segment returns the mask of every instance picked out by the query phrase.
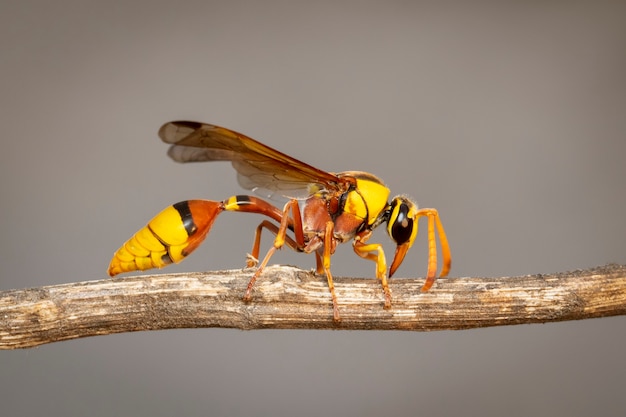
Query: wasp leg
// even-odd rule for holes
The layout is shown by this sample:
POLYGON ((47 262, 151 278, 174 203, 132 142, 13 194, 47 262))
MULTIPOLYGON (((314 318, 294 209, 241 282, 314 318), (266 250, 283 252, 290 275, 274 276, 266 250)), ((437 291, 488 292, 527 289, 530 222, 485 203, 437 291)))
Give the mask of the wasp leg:
POLYGON ((334 236, 333 237, 334 229, 334 224, 332 221, 328 221, 325 228, 323 252, 322 257, 322 261, 323 269, 326 275, 333 305, 333 320, 336 322, 340 322, 341 320, 338 308, 338 304, 335 292, 334 283, 330 269, 331 261, 331 256, 335 249, 334 236))
MULTIPOLYGON (((286 244, 296 251, 312 252, 314 247, 321 246, 322 242, 314 239, 309 245, 304 246, 304 234, 299 206, 297 200, 291 200, 285 205, 280 218, 280 223, 278 227, 268 221, 264 221, 257 227, 252 256, 257 257, 259 252, 261 231, 265 227, 276 235, 273 246, 268 251, 248 284, 244 298, 245 302, 250 300, 253 286, 275 252, 286 244), (293 230, 294 238, 287 236, 287 229, 293 230), (288 215, 291 209, 292 217, 288 215)), ((323 270, 327 278, 333 304, 333 315, 334 321, 339 322, 340 318, 330 266, 330 259, 335 247, 333 233, 335 225, 331 222, 327 222, 324 238, 324 248, 322 256, 316 251, 317 268, 319 273, 323 270)), ((247 205, 245 211, 256 212, 269 215, 265 212, 257 211, 247 205)), ((263 206, 271 206, 266 202, 259 200, 263 206)), ((278 220, 278 216, 270 216, 278 220)))
MULTIPOLYGON (((291 209, 294 214, 293 218, 288 217, 285 210, 281 210, 269 203, 257 197, 244 195, 237 195, 229 198, 223 201, 224 206, 224 210, 262 214, 280 223, 282 222, 284 217, 287 217, 287 227, 294 232, 296 240, 286 237, 287 244, 295 250, 300 250, 304 245, 304 236, 302 230, 302 224, 299 210, 295 211, 291 209)), ((263 221, 256 229, 254 242, 251 255, 249 255, 246 263, 248 267, 255 267, 258 263, 260 247, 261 232, 264 227, 276 234, 279 228, 268 221, 263 221)))
POLYGON ((443 259, 442 270, 440 276, 445 277, 449 273, 451 266, 451 254, 448 241, 437 210, 425 208, 418 211, 416 215, 416 219, 425 216, 428 218, 428 246, 429 250, 427 275, 426 280, 421 290, 423 292, 428 291, 434 283, 436 277, 437 263, 437 251, 435 233, 435 225, 439 236, 443 259))
MULTIPOLYGON (((297 200, 290 200, 284 207, 282 214, 280 216, 280 225, 276 231, 276 235, 273 246, 270 248, 248 284, 244 297, 244 301, 249 301, 251 297, 251 291, 256 281, 269 261, 272 255, 286 243, 291 247, 301 251, 304 245, 299 245, 298 241, 304 242, 304 236, 302 228, 301 217, 297 200), (295 236, 295 240, 285 235, 288 228, 293 228, 295 236), (289 217, 289 210, 291 210, 293 217, 289 217), (294 228, 295 224, 300 228, 294 228), (293 242, 296 246, 291 246, 293 242)), ((258 233, 255 242, 258 238, 260 244, 260 233, 258 233)), ((263 202, 266 206, 273 207, 269 203, 263 202)))
POLYGON ((316 258, 316 274, 318 274, 320 275, 324 273, 324 269, 322 257, 316 250, 315 254, 316 258))
MULTIPOLYGON (((251 252, 247 258, 247 266, 248 268, 256 266, 258 263, 259 254, 260 250, 261 236, 263 228, 264 228, 276 235, 279 233, 279 227, 267 220, 265 220, 259 224, 256 229, 253 247, 251 252)), ((299 244, 293 239, 289 236, 285 235, 285 243, 291 248, 296 251, 302 251, 303 245, 299 244)))
POLYGON ((356 254, 363 258, 371 260, 376 263, 376 276, 381 282, 381 283, 385 297, 384 308, 387 309, 391 308, 391 293, 388 284, 387 275, 386 271, 387 267, 386 259, 382 245, 377 243, 365 244, 371 235, 371 231, 368 230, 356 236, 353 245, 353 249, 356 254))

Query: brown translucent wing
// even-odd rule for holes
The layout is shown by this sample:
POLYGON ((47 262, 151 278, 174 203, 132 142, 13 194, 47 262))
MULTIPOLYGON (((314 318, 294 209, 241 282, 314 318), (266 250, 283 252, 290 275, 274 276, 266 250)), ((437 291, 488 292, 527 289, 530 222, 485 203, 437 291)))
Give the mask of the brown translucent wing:
POLYGON ((168 152, 169 157, 178 162, 225 161, 231 161, 238 174, 238 181, 244 189, 268 191, 268 197, 275 193, 292 198, 300 198, 308 196, 313 190, 322 189, 330 191, 345 191, 348 187, 348 180, 313 167, 237 132, 215 125, 186 121, 175 121, 164 124, 159 131, 159 135, 164 142, 172 144, 168 152))

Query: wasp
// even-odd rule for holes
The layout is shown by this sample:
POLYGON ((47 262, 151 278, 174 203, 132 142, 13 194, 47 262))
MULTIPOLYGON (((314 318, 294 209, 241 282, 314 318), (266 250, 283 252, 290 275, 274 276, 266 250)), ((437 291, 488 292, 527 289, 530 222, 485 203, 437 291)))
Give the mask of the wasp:
POLYGON ((421 291, 428 291, 436 279, 437 264, 436 227, 439 237, 443 262, 440 277, 446 276, 451 268, 451 254, 447 238, 437 210, 432 208, 418 208, 417 204, 405 195, 396 196, 389 202, 390 191, 381 179, 370 173, 355 171, 331 173, 313 167, 242 134, 216 125, 187 121, 175 121, 164 124, 159 131, 159 136, 166 143, 171 144, 168 154, 176 162, 229 161, 237 172, 239 184, 245 189, 264 192, 269 196, 275 195, 288 200, 282 209, 260 198, 248 195, 236 195, 222 201, 196 200, 183 201, 166 208, 133 236, 115 253, 108 270, 110 276, 132 271, 163 267, 181 261, 201 244, 209 232, 216 217, 224 211, 258 213, 274 221, 263 220, 256 229, 252 250, 247 260, 247 266, 256 268, 243 297, 244 301, 250 301, 253 287, 274 253, 286 245, 295 251, 316 254, 316 273, 326 275, 332 301, 334 321, 341 321, 331 271, 331 258, 339 243, 352 242, 354 252, 360 257, 373 261, 376 266, 376 276, 382 285, 385 309, 391 308, 391 295, 388 280, 402 263, 417 236, 419 219, 426 216, 428 223, 428 264, 426 278, 421 291), (395 254, 388 271, 382 244, 369 242, 373 230, 384 223, 390 237, 396 244, 395 254), (264 229, 275 235, 273 244, 259 264, 261 236, 264 229))

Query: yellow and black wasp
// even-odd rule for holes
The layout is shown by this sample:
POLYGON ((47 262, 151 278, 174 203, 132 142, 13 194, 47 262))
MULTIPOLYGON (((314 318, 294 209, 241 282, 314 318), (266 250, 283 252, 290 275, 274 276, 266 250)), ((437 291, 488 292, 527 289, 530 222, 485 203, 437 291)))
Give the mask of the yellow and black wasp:
POLYGON ((226 211, 258 213, 275 221, 263 220, 257 228, 251 255, 247 260, 248 267, 256 266, 259 255, 262 229, 267 229, 275 235, 274 243, 258 266, 247 287, 243 300, 250 300, 253 286, 275 251, 286 245, 299 252, 316 253, 316 273, 326 275, 332 299, 334 320, 339 322, 340 318, 330 267, 331 258, 338 244, 352 240, 354 252, 361 257, 376 262, 376 276, 381 282, 384 293, 384 308, 391 308, 391 295, 387 281, 401 264, 417 235, 419 217, 428 218, 428 245, 429 251, 427 275, 421 291, 427 291, 435 282, 437 266, 436 227, 441 245, 443 264, 440 276, 447 276, 451 266, 451 255, 448 242, 437 210, 430 208, 418 209, 417 205, 406 196, 396 196, 388 202, 390 191, 379 178, 366 172, 354 171, 331 173, 313 167, 232 130, 214 125, 187 121, 168 122, 160 128, 159 135, 164 142, 171 144, 168 154, 173 160, 180 162, 215 161, 230 161, 237 172, 240 185, 248 190, 263 189, 290 199, 281 209, 255 196, 241 195, 233 196, 223 201, 197 200, 182 201, 165 209, 140 230, 115 253, 108 270, 110 276, 126 272, 159 268, 181 261, 202 243, 219 213, 226 211), (388 234, 397 245, 394 258, 387 274, 387 265, 382 244, 367 243, 374 229, 385 221, 388 234))

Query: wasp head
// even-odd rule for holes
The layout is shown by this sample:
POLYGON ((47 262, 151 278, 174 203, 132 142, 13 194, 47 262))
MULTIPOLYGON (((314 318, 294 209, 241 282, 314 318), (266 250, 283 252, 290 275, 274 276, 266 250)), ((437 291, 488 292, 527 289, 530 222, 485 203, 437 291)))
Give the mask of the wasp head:
POLYGON ((406 254, 413 244, 417 235, 418 229, 418 223, 417 219, 418 205, 405 196, 395 196, 391 202, 388 209, 387 231, 392 240, 397 244, 395 255, 389 271, 390 278, 401 264, 406 254))

